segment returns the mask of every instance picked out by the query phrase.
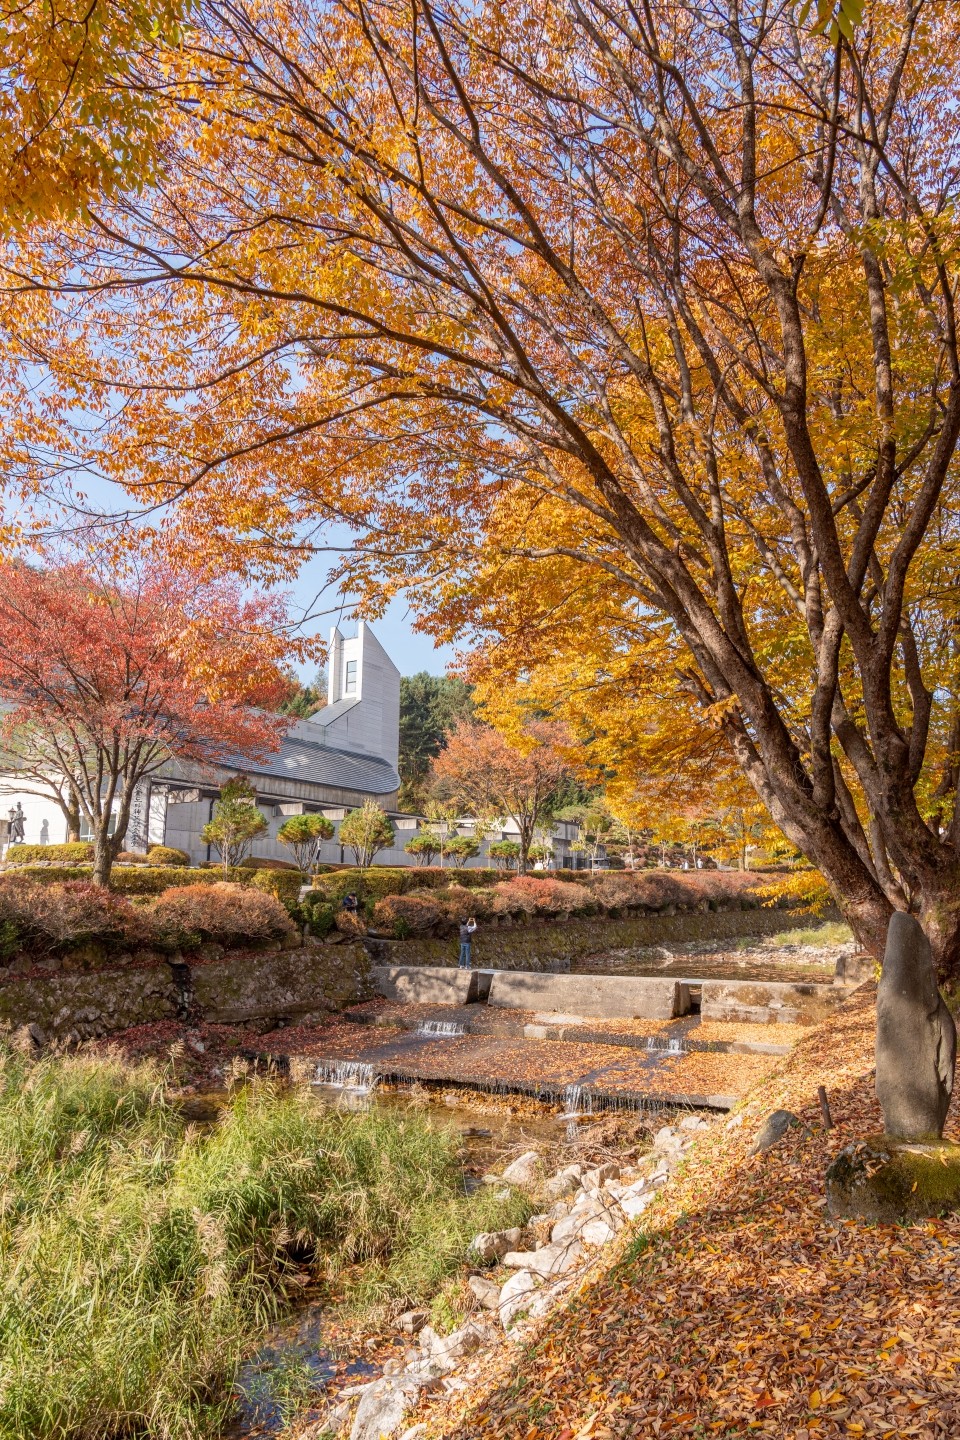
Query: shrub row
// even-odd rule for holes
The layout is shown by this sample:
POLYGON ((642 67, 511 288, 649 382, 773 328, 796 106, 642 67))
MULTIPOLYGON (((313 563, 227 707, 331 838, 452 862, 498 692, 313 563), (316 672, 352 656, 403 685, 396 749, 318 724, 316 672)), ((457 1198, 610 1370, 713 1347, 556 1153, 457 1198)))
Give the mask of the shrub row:
POLYGON ((0 877, 0 960, 7 961, 23 951, 42 964, 44 959, 67 954, 92 941, 108 954, 141 948, 190 949, 210 940, 226 946, 285 939, 296 932, 287 909, 277 898, 255 884, 239 885, 215 881, 204 886, 171 886, 151 902, 135 904, 129 898, 85 880, 39 884, 20 875, 0 877))
POLYGON ((471 914, 479 920, 502 916, 566 917, 635 908, 657 911, 669 908, 688 909, 737 901, 758 904, 771 902, 765 894, 761 900, 759 881, 764 877, 713 872, 672 875, 667 872, 607 872, 593 876, 589 885, 545 875, 517 876, 481 893, 456 883, 441 890, 422 888, 384 896, 371 907, 374 924, 400 938, 463 921, 471 914))
MULTIPOLYGON (((93 843, 86 841, 46 844, 16 844, 9 847, 5 858, 6 864, 18 866, 42 862, 59 862, 65 864, 77 864, 92 863, 94 856, 93 843)), ((178 848, 161 845, 152 845, 146 855, 135 852, 122 852, 118 858, 121 863, 168 867, 185 867, 190 865, 190 856, 178 848)))

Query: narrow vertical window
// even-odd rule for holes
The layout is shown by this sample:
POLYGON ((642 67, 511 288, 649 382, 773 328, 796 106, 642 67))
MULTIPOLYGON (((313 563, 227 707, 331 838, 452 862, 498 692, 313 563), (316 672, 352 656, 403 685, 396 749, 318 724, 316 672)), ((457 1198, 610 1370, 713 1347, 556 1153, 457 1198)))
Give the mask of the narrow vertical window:
POLYGON ((346 661, 345 674, 344 695, 354 695, 357 691, 357 670, 358 662, 355 660, 346 661))

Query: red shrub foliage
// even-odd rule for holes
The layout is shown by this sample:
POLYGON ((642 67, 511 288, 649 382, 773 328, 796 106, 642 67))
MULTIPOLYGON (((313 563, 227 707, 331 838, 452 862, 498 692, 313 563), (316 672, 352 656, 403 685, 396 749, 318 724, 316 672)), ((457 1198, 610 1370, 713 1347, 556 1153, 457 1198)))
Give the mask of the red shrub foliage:
POLYGON ((410 933, 424 933, 444 918, 444 911, 437 897, 433 893, 415 892, 403 895, 390 895, 377 902, 373 914, 373 922, 378 929, 393 931, 403 929, 410 933))
POLYGON ((609 908, 640 906, 658 910, 670 906, 693 908, 712 902, 717 903, 739 899, 746 895, 756 895, 767 877, 741 872, 656 870, 632 872, 607 872, 593 879, 589 889, 599 903, 609 908))
POLYGON ((0 919, 15 924, 22 948, 38 956, 51 955, 92 939, 109 946, 142 943, 149 938, 149 929, 142 912, 136 910, 127 898, 83 880, 44 885, 9 874, 0 878, 0 919))
POLYGON ((493 913, 500 914, 522 911, 529 914, 568 914, 584 910, 593 904, 591 893, 585 888, 575 884, 545 877, 525 875, 516 877, 499 885, 493 893, 492 902, 493 913))
POLYGON ((174 887, 165 891, 149 909, 156 931, 164 940, 181 945, 195 943, 201 940, 214 941, 225 945, 284 938, 294 933, 294 927, 284 906, 273 896, 253 887, 218 882, 214 885, 174 887))

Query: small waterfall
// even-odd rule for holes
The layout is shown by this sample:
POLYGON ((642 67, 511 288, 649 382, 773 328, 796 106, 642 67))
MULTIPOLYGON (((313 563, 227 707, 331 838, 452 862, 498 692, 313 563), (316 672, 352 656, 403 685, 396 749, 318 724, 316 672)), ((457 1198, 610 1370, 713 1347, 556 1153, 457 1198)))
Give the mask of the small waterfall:
POLYGON ((349 1091, 368 1092, 375 1087, 377 1080, 373 1067, 370 1063, 348 1060, 318 1061, 312 1083, 349 1091))
POLYGON ((685 1040, 681 1037, 669 1037, 665 1040, 660 1036, 655 1035, 648 1037, 646 1049, 657 1054, 670 1055, 679 1055, 688 1053, 688 1047, 685 1040))
POLYGON ((429 1019, 419 1022, 415 1033, 420 1036, 431 1037, 451 1037, 462 1036, 466 1034, 466 1026, 463 1022, 446 1020, 429 1019))
POLYGON ((564 1114, 559 1118, 571 1120, 581 1116, 593 1114, 593 1098, 591 1094, 582 1084, 574 1083, 565 1087, 564 1094, 564 1114))

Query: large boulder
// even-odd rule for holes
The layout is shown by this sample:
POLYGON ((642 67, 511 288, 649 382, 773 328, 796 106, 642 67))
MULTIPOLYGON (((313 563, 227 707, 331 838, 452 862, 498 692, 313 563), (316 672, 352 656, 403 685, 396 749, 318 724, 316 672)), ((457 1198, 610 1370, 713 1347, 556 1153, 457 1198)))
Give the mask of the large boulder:
POLYGON ((529 1270, 518 1270, 507 1280, 501 1290, 498 1308, 499 1317, 504 1329, 508 1329, 519 1314, 528 1308, 531 1299, 537 1287, 538 1282, 529 1270))
POLYGON ((956 1055, 956 1025, 938 990, 930 944, 916 918, 898 911, 891 917, 877 998, 876 1091, 883 1114, 886 1134, 895 1139, 923 1142, 940 1138, 952 1095, 956 1055))
POLYGON ((538 1251, 510 1252, 504 1257, 504 1265, 515 1270, 526 1270, 545 1279, 563 1274, 575 1264, 580 1257, 581 1247, 576 1241, 543 1246, 538 1251))

